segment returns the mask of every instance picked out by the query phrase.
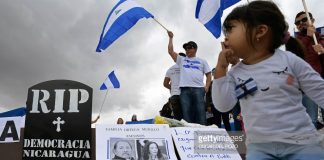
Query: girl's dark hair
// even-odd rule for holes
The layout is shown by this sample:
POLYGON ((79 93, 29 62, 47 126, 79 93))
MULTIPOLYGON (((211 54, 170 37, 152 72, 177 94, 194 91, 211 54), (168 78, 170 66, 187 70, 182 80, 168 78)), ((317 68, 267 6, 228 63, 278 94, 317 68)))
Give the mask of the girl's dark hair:
POLYGON ((158 158, 162 158, 163 156, 160 149, 159 148, 158 144, 157 143, 152 141, 147 141, 149 142, 146 142, 144 147, 143 158, 144 160, 148 160, 149 158, 149 147, 151 144, 155 144, 157 146, 158 150, 157 156, 158 158))
POLYGON ((235 8, 226 18, 223 24, 223 30, 226 34, 231 28, 231 21, 236 20, 240 21, 245 25, 246 29, 246 34, 248 42, 253 46, 254 46, 252 37, 252 33, 253 29, 260 25, 267 25, 272 35, 272 38, 270 46, 269 51, 273 53, 275 49, 279 47, 283 42, 282 38, 283 40, 286 25, 285 24, 285 18, 276 4, 270 1, 254 1, 244 5, 235 8))
POLYGON ((305 48, 304 47, 300 41, 300 40, 297 39, 293 37, 290 37, 286 44, 285 43, 286 50, 291 52, 298 56, 299 57, 303 59, 304 59, 305 48))

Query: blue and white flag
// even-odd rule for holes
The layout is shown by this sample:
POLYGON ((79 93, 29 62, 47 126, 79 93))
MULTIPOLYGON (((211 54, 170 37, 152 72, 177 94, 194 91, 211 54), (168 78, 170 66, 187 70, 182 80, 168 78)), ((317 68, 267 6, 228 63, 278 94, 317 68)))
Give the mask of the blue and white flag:
POLYGON ((21 117, 25 115, 26 115, 26 107, 21 107, 19 108, 18 108, 5 112, 0 113, 0 117, 21 117))
POLYGON ((253 78, 249 78, 249 79, 245 81, 246 82, 240 84, 236 86, 235 90, 237 98, 240 99, 244 97, 245 97, 250 94, 251 95, 253 95, 254 92, 258 90, 257 84, 256 83, 253 78))
POLYGON ((146 18, 153 18, 153 15, 147 11, 142 7, 132 0, 120 0, 112 10, 109 14, 102 31, 99 42, 97 47, 96 52, 100 52, 108 47, 117 39, 126 32, 137 23, 138 20, 145 17, 146 18))
POLYGON ((101 85, 100 90, 106 90, 112 88, 120 88, 120 84, 113 70, 108 76, 103 84, 101 85))
POLYGON ((241 0, 198 0, 197 4, 196 9, 195 17, 217 38, 219 38, 221 33, 221 18, 224 10, 229 7, 240 1, 241 0))

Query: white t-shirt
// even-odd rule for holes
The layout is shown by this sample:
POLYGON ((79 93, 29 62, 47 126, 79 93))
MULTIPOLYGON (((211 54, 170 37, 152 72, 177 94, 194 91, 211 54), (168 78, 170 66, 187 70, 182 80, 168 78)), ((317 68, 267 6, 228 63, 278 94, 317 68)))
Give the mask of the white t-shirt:
POLYGON ((171 96, 176 95, 180 95, 179 81, 180 79, 180 69, 178 65, 176 64, 172 66, 167 70, 165 77, 167 77, 171 79, 171 88, 170 92, 171 96))
POLYGON ((206 60, 196 57, 187 58, 189 57, 183 57, 178 55, 176 63, 179 65, 180 69, 180 79, 179 86, 182 87, 204 87, 204 75, 209 72, 211 72, 211 70, 206 60))
POLYGON ((214 80, 212 86, 212 97, 215 107, 222 112, 228 111, 235 106, 237 100, 237 96, 235 91, 235 87, 252 77, 256 83, 257 89, 253 94, 249 94, 239 100, 240 102, 244 125, 247 136, 247 143, 255 143, 280 142, 298 144, 306 144, 318 142, 317 137, 317 132, 313 124, 302 103, 302 94, 300 89, 320 106, 324 106, 324 81, 318 73, 308 64, 303 60, 289 52, 277 49, 272 56, 256 64, 250 65, 246 65, 241 62, 232 67, 226 76, 214 80))

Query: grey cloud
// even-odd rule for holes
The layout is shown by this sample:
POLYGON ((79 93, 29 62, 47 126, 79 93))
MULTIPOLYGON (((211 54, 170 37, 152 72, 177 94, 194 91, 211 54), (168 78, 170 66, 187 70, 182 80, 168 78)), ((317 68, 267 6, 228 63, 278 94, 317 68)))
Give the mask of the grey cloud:
MULTIPOLYGON (((97 90, 109 72, 114 69, 121 83, 120 90, 109 91, 103 110, 104 115, 114 115, 113 111, 119 110, 123 111, 135 110, 147 117, 154 116, 166 101, 170 93, 162 85, 165 72, 173 63, 167 52, 167 38, 166 31, 151 19, 147 20, 140 20, 134 27, 121 37, 106 50, 101 53, 94 53, 104 23, 110 10, 119 1, 59 0, 1 0, 0 5, 0 106, 0 111, 5 111, 25 104, 28 88, 40 82, 55 79, 68 79, 82 82, 94 88, 93 112, 98 112, 106 92, 97 90), (151 98, 155 101, 144 105, 144 101, 151 98), (158 91, 149 96, 147 90, 158 91)), ((152 1, 136 0, 148 10, 164 25, 175 33, 174 43, 176 51, 183 51, 182 44, 190 40, 195 40, 199 44, 198 56, 207 59, 211 67, 215 66, 218 53, 220 49, 219 44, 222 39, 216 39, 194 18, 195 0, 156 0, 152 1)), ((321 0, 313 0, 309 6, 317 17, 317 23, 323 25, 323 10, 318 7, 321 0)), ((285 10, 286 16, 294 16, 294 5, 301 6, 293 0, 278 2, 285 10)), ((114 123, 115 119, 110 121, 114 123)))

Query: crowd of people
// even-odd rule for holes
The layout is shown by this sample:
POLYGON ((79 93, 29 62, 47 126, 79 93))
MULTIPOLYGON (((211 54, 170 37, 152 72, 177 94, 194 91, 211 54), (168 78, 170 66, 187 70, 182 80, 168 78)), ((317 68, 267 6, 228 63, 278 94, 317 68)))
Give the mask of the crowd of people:
MULTIPOLYGON (((161 115, 170 118, 174 118, 178 120, 184 119, 185 120, 192 123, 198 123, 204 125, 210 125, 215 124, 220 128, 222 123, 227 131, 232 130, 229 121, 230 115, 233 115, 235 130, 242 130, 242 117, 240 113, 240 105, 238 101, 235 106, 231 111, 225 112, 219 112, 215 107, 211 99, 211 85, 212 81, 209 80, 209 67, 206 61, 197 57, 196 54, 198 47, 196 43, 192 41, 184 44, 183 47, 187 54, 180 52, 178 55, 173 49, 173 33, 168 30, 169 40, 168 50, 170 55, 175 62, 176 63, 167 70, 163 83, 164 87, 170 90, 171 96, 160 112, 161 115), (206 82, 203 86, 203 75, 206 74, 206 82), (205 95, 199 93, 204 87, 205 95), (205 109, 206 115, 203 114, 203 109, 205 109), (181 91, 184 92, 181 97, 181 91), (204 99, 204 105, 201 103, 204 99)), ((324 69, 323 56, 317 53, 323 52, 323 39, 321 34, 315 31, 315 27, 312 25, 308 25, 306 14, 304 11, 297 14, 295 18, 295 24, 299 32, 295 38, 289 35, 287 22, 286 25, 286 31, 283 40, 287 51, 290 51, 304 60, 311 65, 313 69, 323 77, 324 75, 324 69), (320 44, 316 45, 313 45, 312 35, 315 34, 320 44)), ((306 108, 306 111, 309 115, 314 125, 318 129, 323 128, 323 124, 318 120, 318 110, 319 106, 310 98, 305 94, 303 94, 302 103, 306 108)), ((315 20, 310 12, 309 14, 312 24, 315 20)), ((324 109, 321 109, 321 114, 324 115, 324 109)), ((238 58, 234 65, 240 60, 238 58)), ((214 72, 215 68, 211 71, 214 72)))
POLYGON ((276 4, 270 1, 255 1, 235 8, 226 18, 223 24, 223 29, 225 36, 216 66, 212 71, 205 59, 197 57, 198 45, 191 40, 183 45, 186 56, 179 55, 173 48, 173 42, 174 34, 168 30, 169 41, 168 46, 168 52, 175 64, 167 71, 163 85, 170 90, 171 96, 168 102, 161 111, 165 115, 179 119, 179 109, 181 109, 181 118, 188 122, 204 125, 216 124, 220 126, 222 118, 225 130, 231 130, 228 120, 231 112, 238 128, 244 128, 247 137, 246 141, 247 147, 247 159, 324 159, 323 149, 319 142, 317 130, 323 127, 318 119, 318 108, 320 107, 323 115, 324 99, 324 69, 323 48, 324 42, 323 35, 315 31, 313 15, 309 13, 310 21, 307 20, 307 13, 303 12, 298 13, 295 18, 295 25, 299 32, 292 38, 288 32, 288 25, 284 16, 276 4), (178 101, 174 107, 177 113, 172 112, 174 101, 178 101), (285 44, 286 51, 278 48, 285 44), (313 37, 317 38, 318 44, 315 44, 313 37))
POLYGON ((294 37, 290 36, 287 23, 284 16, 276 4, 270 1, 261 1, 257 0, 235 8, 225 19, 223 26, 225 37, 215 68, 211 69, 206 60, 196 56, 199 47, 193 40, 183 44, 185 54, 174 52, 173 41, 174 35, 171 31, 167 32, 169 38, 168 47, 168 52, 175 64, 167 70, 163 83, 164 87, 170 90, 170 97, 160 112, 162 116, 204 125, 216 124, 220 128, 222 123, 227 131, 232 130, 229 121, 230 113, 234 120, 235 130, 244 130, 246 134, 247 160, 276 159, 324 159, 323 146, 320 145, 319 134, 317 130, 323 127, 319 120, 318 112, 319 107, 322 115, 324 114, 324 56, 324 36, 317 32, 313 24, 315 20, 310 12, 308 21, 306 12, 297 12, 294 23, 299 32, 294 37), (285 51, 278 48, 285 44, 285 51), (318 41, 316 45, 314 38, 318 41))

